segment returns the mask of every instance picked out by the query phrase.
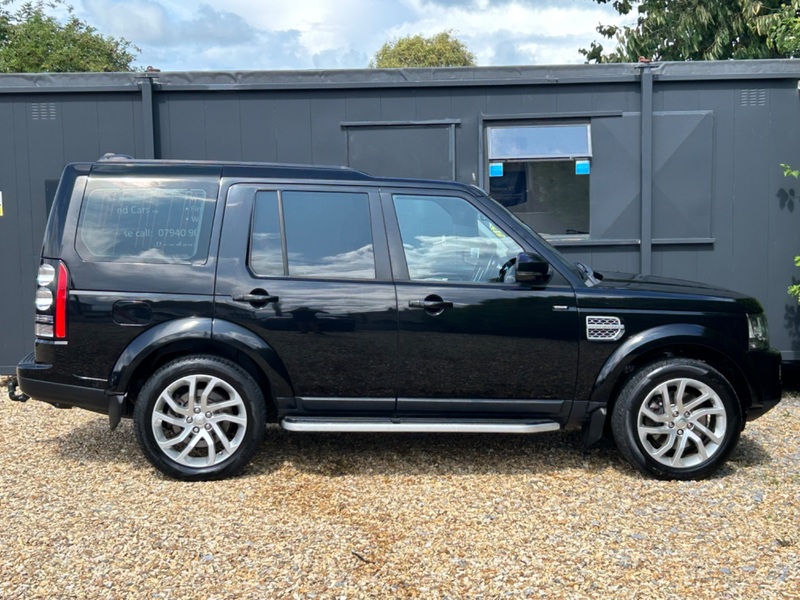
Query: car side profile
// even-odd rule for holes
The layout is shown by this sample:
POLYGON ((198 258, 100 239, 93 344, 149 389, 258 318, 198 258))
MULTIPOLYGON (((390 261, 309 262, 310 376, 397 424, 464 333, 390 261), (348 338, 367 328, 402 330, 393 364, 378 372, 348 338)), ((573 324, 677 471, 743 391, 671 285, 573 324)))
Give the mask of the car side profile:
POLYGON ((64 408, 77 407, 109 415, 111 427, 131 417, 142 452, 159 471, 185 481, 222 478, 240 471, 258 450, 270 421, 292 431, 533 433, 580 426, 589 445, 610 431, 622 455, 637 469, 657 478, 694 479, 710 476, 727 459, 746 423, 771 409, 780 399, 780 354, 769 347, 765 315, 757 299, 707 285, 655 277, 596 272, 565 257, 480 189, 458 183, 373 177, 347 168, 188 161, 137 160, 113 155, 92 163, 74 163, 65 167, 48 221, 37 280, 35 351, 18 364, 19 398, 31 397, 64 408))

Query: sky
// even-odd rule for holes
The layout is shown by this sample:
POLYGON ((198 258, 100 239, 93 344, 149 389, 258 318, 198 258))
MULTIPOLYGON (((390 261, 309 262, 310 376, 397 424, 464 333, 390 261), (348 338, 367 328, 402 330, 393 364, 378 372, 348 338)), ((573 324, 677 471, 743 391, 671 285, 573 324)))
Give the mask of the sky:
POLYGON ((448 28, 475 54, 479 66, 584 63, 577 49, 600 37, 594 29, 598 24, 623 23, 631 19, 618 16, 609 5, 584 0, 199 0, 69 0, 78 16, 105 34, 128 39, 142 49, 133 66, 152 66, 165 71, 323 69, 365 68, 382 43, 410 34, 432 35, 448 28))

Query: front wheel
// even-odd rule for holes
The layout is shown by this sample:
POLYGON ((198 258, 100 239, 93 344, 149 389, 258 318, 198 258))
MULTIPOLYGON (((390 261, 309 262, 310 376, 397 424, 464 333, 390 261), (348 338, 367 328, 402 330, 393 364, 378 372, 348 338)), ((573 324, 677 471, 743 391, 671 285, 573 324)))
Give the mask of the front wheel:
POLYGON ((253 456, 263 440, 266 426, 266 409, 262 391, 249 373, 231 361, 213 356, 192 356, 170 362, 154 373, 141 390, 134 411, 134 422, 137 439, 147 459, 158 469, 169 476, 185 480, 202 480, 219 479, 232 475, 243 468, 253 456))
POLYGON ((616 444, 623 455, 633 466, 644 473, 660 479, 702 479, 709 476, 723 464, 737 442, 742 426, 742 412, 735 393, 726 378, 718 371, 706 363, 691 359, 667 359, 644 367, 631 378, 622 389, 613 410, 611 425, 616 444))

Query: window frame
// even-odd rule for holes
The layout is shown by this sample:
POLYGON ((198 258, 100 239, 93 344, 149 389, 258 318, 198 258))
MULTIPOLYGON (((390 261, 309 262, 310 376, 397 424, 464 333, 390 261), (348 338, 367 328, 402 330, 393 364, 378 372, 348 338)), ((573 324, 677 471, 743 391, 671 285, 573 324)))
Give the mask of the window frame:
MULTIPOLYGON (((592 115, 564 115, 555 120, 533 117, 527 118, 523 115, 514 118, 486 117, 481 120, 482 132, 482 143, 484 163, 481 175, 482 185, 491 197, 491 183, 490 166, 495 163, 509 163, 524 164, 530 162, 575 162, 582 159, 591 160, 593 155, 592 142, 592 115), (510 158, 492 158, 491 147, 491 130, 498 129, 537 129, 582 126, 586 128, 587 148, 586 154, 541 155, 510 158)), ((552 243, 575 242, 592 242, 591 216, 592 212, 591 184, 590 182, 588 201, 588 233, 549 233, 536 231, 544 238, 552 243)), ((574 175, 578 177, 592 177, 588 175, 574 175)), ((509 211, 513 212, 510 207, 506 206, 509 211)))

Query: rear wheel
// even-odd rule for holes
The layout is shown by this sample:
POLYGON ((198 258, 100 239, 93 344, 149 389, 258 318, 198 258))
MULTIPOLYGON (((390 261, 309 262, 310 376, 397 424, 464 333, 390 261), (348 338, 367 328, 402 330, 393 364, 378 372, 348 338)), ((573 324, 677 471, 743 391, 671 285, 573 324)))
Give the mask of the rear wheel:
POLYGON ((741 408, 732 387, 721 373, 706 363, 690 359, 668 359, 644 367, 624 386, 614 407, 611 424, 614 437, 619 450, 630 463, 644 473, 662 479, 701 479, 709 476, 723 464, 738 440, 742 423, 741 408))
POLYGON ((137 438, 144 454, 155 467, 169 476, 186 480, 204 480, 224 478, 242 469, 250 460, 262 442, 266 426, 266 409, 262 391, 249 373, 231 361, 211 356, 194 356, 180 359, 169 363, 154 373, 141 390, 133 413, 137 438))

